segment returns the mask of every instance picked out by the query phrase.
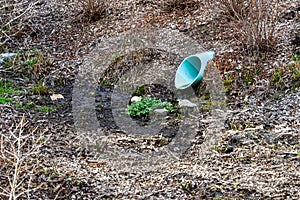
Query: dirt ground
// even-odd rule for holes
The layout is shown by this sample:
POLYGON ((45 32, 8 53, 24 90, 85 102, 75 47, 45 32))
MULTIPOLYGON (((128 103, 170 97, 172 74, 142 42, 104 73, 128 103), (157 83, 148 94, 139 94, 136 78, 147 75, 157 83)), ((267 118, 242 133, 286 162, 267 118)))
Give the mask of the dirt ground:
MULTIPOLYGON (((1 141, 0 164, 0 199, 300 199, 300 193, 300 60, 299 35, 300 3, 292 0, 282 1, 275 8, 278 12, 274 35, 276 41, 275 46, 261 54, 257 54, 241 44, 242 38, 237 37, 231 23, 215 8, 205 1, 146 1, 136 0, 107 2, 99 12, 88 12, 93 8, 81 3, 85 0, 61 0, 35 1, 18 0, 0 2, 1 31, 0 36, 0 53, 19 53, 10 59, 0 63, 0 127, 1 141), (193 88, 199 101, 196 111, 192 109, 163 117, 168 122, 165 128, 148 137, 133 134, 133 129, 121 128, 120 122, 116 121, 116 105, 113 101, 115 88, 128 79, 123 75, 140 66, 153 66, 142 76, 151 80, 156 75, 170 70, 173 74, 184 57, 190 54, 189 49, 182 55, 162 49, 146 48, 129 54, 114 52, 113 46, 122 46, 125 41, 113 39, 122 37, 125 32, 128 36, 162 34, 161 44, 169 40, 178 41, 182 38, 197 42, 196 48, 215 51, 216 55, 213 61, 213 68, 208 68, 204 80, 193 88), (216 108, 211 96, 207 96, 211 79, 219 82, 220 87, 213 90, 223 92, 216 108), (87 74, 93 90, 91 94, 79 85, 82 72, 87 74), (175 154, 177 146, 187 147, 179 156, 175 154), (191 130, 192 139, 181 135, 191 130), (88 108, 93 111, 90 117, 88 108)), ((150 85, 143 94, 168 100, 176 104, 175 92, 158 85, 150 85)), ((174 74, 167 78, 173 84, 174 74)), ((116 103, 124 104, 123 98, 116 103)))

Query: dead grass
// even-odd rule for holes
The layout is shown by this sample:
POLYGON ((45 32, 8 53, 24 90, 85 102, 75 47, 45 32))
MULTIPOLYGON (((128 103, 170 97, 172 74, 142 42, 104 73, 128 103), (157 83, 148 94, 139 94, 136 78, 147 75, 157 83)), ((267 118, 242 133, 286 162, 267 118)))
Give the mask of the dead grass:
POLYGON ((88 22, 94 22, 100 20, 103 16, 106 10, 107 6, 104 0, 79 0, 79 4, 82 9, 83 14, 82 12, 83 21, 88 22))
POLYGON ((267 53, 274 50, 276 45, 275 30, 276 23, 278 22, 278 11, 277 13, 278 1, 276 0, 267 0, 269 1, 261 0, 222 0, 214 1, 208 0, 208 3, 212 9, 216 10, 219 14, 219 18, 222 19, 223 23, 225 27, 229 28, 235 32, 235 39, 242 45, 244 50, 248 53, 253 56, 259 56, 261 57, 267 53))

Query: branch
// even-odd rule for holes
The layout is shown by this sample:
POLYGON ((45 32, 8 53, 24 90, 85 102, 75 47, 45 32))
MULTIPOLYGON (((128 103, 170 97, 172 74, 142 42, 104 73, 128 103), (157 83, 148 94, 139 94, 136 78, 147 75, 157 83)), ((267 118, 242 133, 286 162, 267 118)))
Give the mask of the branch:
POLYGON ((12 19, 1 27, 5 27, 12 23, 14 21, 18 19, 24 15, 34 6, 40 2, 38 1, 35 2, 28 7, 24 12, 12 19))

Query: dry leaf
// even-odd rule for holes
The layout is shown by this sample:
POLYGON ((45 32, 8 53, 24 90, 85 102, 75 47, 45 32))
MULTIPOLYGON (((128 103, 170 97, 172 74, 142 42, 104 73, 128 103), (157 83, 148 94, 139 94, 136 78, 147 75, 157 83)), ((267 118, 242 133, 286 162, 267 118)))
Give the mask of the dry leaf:
POLYGON ((59 94, 54 94, 50 96, 51 100, 54 101, 58 99, 64 99, 63 95, 59 94))

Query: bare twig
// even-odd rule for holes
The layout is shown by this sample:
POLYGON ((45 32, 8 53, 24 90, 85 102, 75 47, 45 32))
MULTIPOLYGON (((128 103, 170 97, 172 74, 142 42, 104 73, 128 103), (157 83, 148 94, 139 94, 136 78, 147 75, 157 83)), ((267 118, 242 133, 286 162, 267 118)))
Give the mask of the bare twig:
POLYGON ((7 134, 1 134, 0 143, 0 162, 5 167, 0 172, 2 174, 7 174, 3 176, 7 181, 6 186, 0 186, 0 195, 6 196, 8 199, 13 200, 17 199, 28 193, 36 190, 42 186, 40 185, 34 187, 36 188, 31 187, 33 174, 31 171, 27 171, 26 165, 30 160, 32 156, 39 154, 40 149, 43 144, 48 141, 51 136, 50 134, 43 142, 41 142, 44 135, 44 131, 37 139, 33 139, 36 133, 37 128, 32 130, 26 135, 24 131, 27 124, 25 121, 24 115, 18 124, 15 125, 15 128, 9 130, 7 134), (22 187, 27 184, 26 188, 22 187))
POLYGON ((29 5, 29 7, 19 15, 13 18, 5 24, 4 25, 3 27, 5 27, 9 25, 14 21, 20 18, 25 15, 28 11, 32 9, 34 5, 35 5, 40 2, 38 1, 35 2, 29 5))
POLYGON ((15 1, 0 1, 0 14, 1 12, 0 19, 0 46, 4 45, 9 41, 13 41, 14 38, 19 35, 23 33, 23 29, 27 24, 28 26, 28 22, 24 22, 32 16, 34 6, 41 2, 39 1, 41 0, 34 1, 36 2, 21 0, 17 0, 15 1))

